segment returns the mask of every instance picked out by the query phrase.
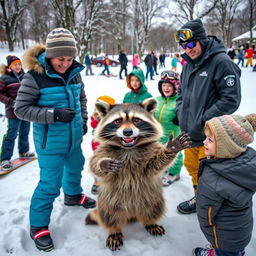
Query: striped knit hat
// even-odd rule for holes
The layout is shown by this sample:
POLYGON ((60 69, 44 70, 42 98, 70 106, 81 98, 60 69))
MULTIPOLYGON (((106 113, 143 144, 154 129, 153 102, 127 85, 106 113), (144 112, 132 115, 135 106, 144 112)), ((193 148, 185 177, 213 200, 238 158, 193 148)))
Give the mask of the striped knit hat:
POLYGON ((256 114, 251 114, 244 117, 237 115, 224 115, 219 117, 215 117, 206 122, 206 126, 208 126, 215 138, 216 147, 216 151, 215 158, 231 158, 235 157, 239 155, 247 149, 247 145, 253 142, 254 138, 253 137, 256 130, 256 114))
POLYGON ((6 58, 7 62, 7 67, 10 68, 11 68, 12 65, 16 63, 20 63, 21 65, 21 60, 17 57, 12 55, 8 55, 6 58))
POLYGON ((70 31, 64 28, 57 28, 53 30, 47 35, 46 44, 46 58, 51 58, 63 56, 69 56, 76 57, 77 51, 75 38, 74 37, 70 31))

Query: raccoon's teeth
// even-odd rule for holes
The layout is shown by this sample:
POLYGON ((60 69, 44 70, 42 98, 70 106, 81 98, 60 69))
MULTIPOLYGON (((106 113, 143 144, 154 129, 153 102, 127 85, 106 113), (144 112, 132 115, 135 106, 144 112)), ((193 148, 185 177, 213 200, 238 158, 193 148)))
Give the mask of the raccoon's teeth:
POLYGON ((126 146, 132 146, 135 142, 135 138, 131 137, 125 137, 127 138, 122 138, 123 145, 126 146))

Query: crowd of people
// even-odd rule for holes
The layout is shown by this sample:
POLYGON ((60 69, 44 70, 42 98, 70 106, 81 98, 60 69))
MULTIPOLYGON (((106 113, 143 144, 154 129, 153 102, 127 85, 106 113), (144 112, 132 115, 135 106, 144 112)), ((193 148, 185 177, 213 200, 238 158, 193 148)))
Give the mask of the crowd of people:
MULTIPOLYGON (((122 103, 140 103, 145 99, 153 97, 149 92, 145 82, 149 78, 154 81, 154 75, 158 75, 158 68, 165 68, 161 73, 158 83, 159 96, 155 96, 158 104, 154 115, 165 131, 160 143, 166 144, 171 133, 175 137, 183 131, 188 134, 192 142, 191 147, 184 150, 184 156, 180 152, 172 166, 163 172, 162 186, 168 186, 179 179, 183 163, 191 177, 195 195, 190 199, 177 205, 178 212, 182 214, 197 213, 201 230, 211 245, 210 248, 197 247, 193 251, 194 256, 238 256, 245 255, 245 248, 251 239, 253 217, 252 212, 252 197, 256 190, 255 182, 250 182, 256 178, 256 151, 246 146, 252 142, 256 126, 256 113, 245 116, 233 115, 240 105, 241 97, 240 79, 241 71, 238 64, 244 64, 244 57, 248 58, 245 66, 252 65, 254 49, 241 46, 237 52, 228 52, 221 40, 214 36, 207 35, 201 20, 197 19, 188 22, 176 31, 175 40, 184 52, 181 56, 177 53, 173 55, 172 67, 166 67, 164 53, 157 57, 153 51, 149 51, 144 60, 146 67, 145 75, 139 65, 139 55, 135 53, 132 60, 132 72, 128 73, 127 67, 128 61, 126 49, 122 49, 119 55, 120 66, 119 79, 126 77, 126 84, 130 91, 124 95, 122 103), (177 73, 177 65, 179 61, 184 63, 181 74, 177 73), (238 55, 238 63, 232 59, 238 55)), ((82 140, 88 129, 87 98, 80 73, 85 67, 74 59, 77 54, 76 41, 71 32, 63 28, 58 28, 51 31, 47 36, 45 45, 36 45, 25 52, 23 63, 28 72, 24 73, 20 59, 15 56, 7 56, 7 65, 3 66, 0 81, 0 100, 6 107, 6 116, 8 120, 8 127, 2 143, 0 159, 3 168, 10 168, 15 138, 19 135, 19 154, 29 158, 36 154, 29 152, 28 135, 31 121, 33 125, 34 142, 40 170, 40 179, 31 199, 29 214, 30 235, 39 250, 50 251, 55 248, 48 228, 55 198, 59 196, 61 187, 64 193, 64 204, 70 206, 81 206, 85 208, 94 208, 96 204, 95 200, 85 195, 80 181, 85 162, 81 147, 82 140)), ((86 75, 92 74, 90 51, 85 57, 86 75)), ((114 105, 116 101, 109 95, 103 95, 96 99, 114 105)), ((96 111, 91 116, 91 125, 94 130, 100 121, 96 111)), ((110 74, 108 55, 105 55, 103 74, 110 74)), ((96 179, 91 192, 97 195, 100 184, 96 179)), ((100 146, 97 141, 92 141, 93 150, 100 146)))

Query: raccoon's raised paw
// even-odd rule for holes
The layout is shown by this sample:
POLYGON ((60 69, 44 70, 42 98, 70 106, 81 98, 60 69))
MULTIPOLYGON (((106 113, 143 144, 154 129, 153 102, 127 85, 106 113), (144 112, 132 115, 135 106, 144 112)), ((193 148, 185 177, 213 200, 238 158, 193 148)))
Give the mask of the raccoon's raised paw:
POLYGON ((187 133, 183 132, 179 135, 173 140, 173 138, 172 133, 169 137, 169 140, 167 144, 167 148, 171 150, 176 153, 186 148, 189 148, 192 141, 190 141, 190 138, 187 133))
POLYGON ((119 172, 123 165, 122 162, 114 159, 106 159, 101 161, 100 166, 101 170, 105 171, 106 172, 111 172, 115 173, 119 172))
POLYGON ((157 224, 154 224, 150 225, 146 225, 145 227, 146 229, 151 235, 158 236, 158 235, 161 236, 165 234, 165 230, 163 226, 157 224))
POLYGON ((120 250, 120 249, 123 245, 123 235, 120 231, 119 233, 110 234, 107 239, 106 242, 106 246, 110 248, 113 251, 120 250))

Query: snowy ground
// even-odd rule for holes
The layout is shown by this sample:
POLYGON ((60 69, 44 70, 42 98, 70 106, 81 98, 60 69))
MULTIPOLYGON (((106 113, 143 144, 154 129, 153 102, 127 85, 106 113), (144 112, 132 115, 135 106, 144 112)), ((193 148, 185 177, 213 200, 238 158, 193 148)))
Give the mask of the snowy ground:
MULTIPOLYGON (((196 214, 184 215, 178 214, 176 208, 177 204, 192 197, 193 193, 191 180, 184 167, 181 174, 181 180, 164 189, 164 193, 167 203, 168 210, 166 215, 159 223, 164 226, 166 230, 165 236, 157 238, 149 235, 140 223, 129 224, 123 231, 124 237, 124 246, 120 251, 112 252, 104 246, 107 234, 104 230, 97 226, 84 226, 84 219, 89 211, 79 207, 68 207, 63 205, 63 194, 55 200, 50 229, 55 246, 55 250, 47 254, 57 256, 108 256, 112 255, 129 256, 151 256, 156 255, 167 256, 185 256, 190 255, 193 248, 199 246, 205 246, 207 242, 200 230, 197 219, 196 214)), ((28 212, 30 203, 30 199, 39 178, 39 170, 38 165, 36 161, 18 169, 12 173, 0 178, 0 255, 30 256, 46 255, 45 252, 40 252, 35 248, 34 243, 29 236, 28 212)), ((128 90, 124 80, 120 80, 116 77, 110 78, 98 76, 102 69, 93 67, 94 76, 86 76, 82 73, 88 99, 88 110, 90 115, 93 111, 95 99, 99 96, 106 94, 115 98, 117 102, 121 102, 124 95, 128 90)), ((243 115, 256 111, 255 94, 256 72, 251 72, 251 68, 242 68, 242 103, 237 113, 243 115)), ((90 192, 93 181, 92 176, 89 172, 86 164, 83 174, 82 184, 86 194, 96 199, 90 192)), ((84 138, 83 147, 86 163, 92 154, 90 142, 92 137, 91 128, 84 138)), ((256 229, 254 228, 252 240, 246 249, 246 256, 256 256, 256 229)), ((154 81, 147 81, 146 85, 153 96, 158 96, 157 83, 160 76, 156 76, 154 81)), ((0 144, 2 141, 2 137, 6 129, 6 120, 0 120, 0 144)), ((0 56, 1 62, 5 62, 5 56, 10 53, 1 49, 0 56)), ((118 75, 119 67, 109 69, 113 73, 118 75)), ((34 150, 32 135, 30 136, 31 150, 34 150)), ((4 106, 0 103, 0 113, 4 113, 4 106)), ((170 66, 170 58, 166 62, 168 69, 170 66)), ((16 55, 21 57, 22 52, 16 51, 16 55)), ((254 215, 256 218, 256 206, 254 206, 254 215)), ((256 142, 251 146, 256 149, 256 142)), ((15 148, 14 157, 18 156, 15 148)), ((132 69, 129 64, 129 71, 132 69)))

